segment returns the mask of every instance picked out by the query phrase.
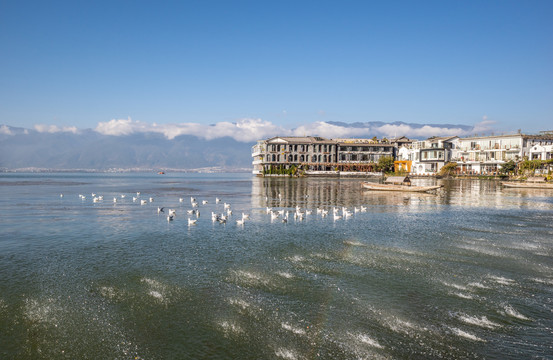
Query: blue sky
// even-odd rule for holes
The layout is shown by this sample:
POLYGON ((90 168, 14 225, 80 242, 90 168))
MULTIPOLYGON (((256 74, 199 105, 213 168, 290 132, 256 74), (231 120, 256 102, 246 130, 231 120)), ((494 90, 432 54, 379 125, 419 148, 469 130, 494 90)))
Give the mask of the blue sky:
POLYGON ((521 128, 526 132, 553 129, 553 0, 539 1, 122 1, 0 1, 0 124, 30 128, 39 123, 62 127, 93 128, 114 119, 129 119, 146 124, 211 124, 249 119, 260 119, 275 126, 292 128, 320 121, 364 122, 371 121, 474 125, 486 120, 497 131, 511 131, 521 128))

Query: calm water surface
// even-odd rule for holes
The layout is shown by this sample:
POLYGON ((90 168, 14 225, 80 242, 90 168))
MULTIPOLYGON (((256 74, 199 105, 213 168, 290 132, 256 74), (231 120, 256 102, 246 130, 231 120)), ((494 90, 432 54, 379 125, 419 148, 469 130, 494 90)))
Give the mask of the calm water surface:
MULTIPOLYGON (((476 359, 553 359, 553 191, 509 190, 492 181, 439 181, 445 187, 435 195, 378 193, 360 189, 360 179, 260 179, 247 174, 1 174, 0 185, 0 358, 5 359, 476 359), (314 211, 303 220, 272 221, 265 208, 294 212, 296 206, 314 211), (231 204, 233 214, 226 225, 211 221, 211 212, 223 213, 223 202, 231 204), (363 205, 368 210, 334 221, 331 208, 346 207, 351 211, 363 205), (198 199, 200 214, 197 224, 189 227, 187 210, 192 209, 190 197, 198 199), (175 219, 169 222, 158 206, 177 210, 175 219), (242 227, 235 223, 243 211, 251 216, 242 227), (316 213, 317 208, 331 209, 328 217, 316 213), (94 203, 91 194, 104 195, 104 200, 94 203)), ((437 180, 415 180, 416 184, 433 184, 437 180)))

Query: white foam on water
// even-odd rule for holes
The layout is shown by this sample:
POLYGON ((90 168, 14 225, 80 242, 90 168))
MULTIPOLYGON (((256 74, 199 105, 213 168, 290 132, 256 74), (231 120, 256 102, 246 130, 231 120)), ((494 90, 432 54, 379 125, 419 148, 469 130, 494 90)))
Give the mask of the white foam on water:
POLYGON ((243 284, 251 286, 262 285, 266 285, 270 284, 270 278, 268 278, 262 274, 250 271, 240 270, 235 270, 234 273, 238 281, 243 284))
POLYGON ((4 300, 5 299, 0 299, 0 314, 6 311, 7 309, 7 305, 4 300))
POLYGON ((148 278, 143 278, 142 277, 141 282, 144 282, 150 286, 158 288, 163 287, 163 284, 156 280, 148 278))
POLYGON ((231 305, 237 306, 243 309, 244 310, 250 307, 250 304, 244 300, 243 299, 239 299, 229 298, 228 301, 231 305))
POLYGON ((285 359, 291 360, 295 360, 299 359, 298 355, 294 351, 289 349, 280 348, 275 351, 275 355, 278 357, 285 359))
POLYGON ((238 325, 232 322, 227 321, 223 321, 218 324, 219 326, 223 331, 226 336, 231 335, 236 335, 241 334, 244 332, 242 328, 238 325))
POLYGON ((424 257, 425 255, 424 253, 413 250, 395 247, 390 248, 385 249, 395 253, 405 254, 413 256, 424 257))
POLYGON ((460 329, 451 327, 450 329, 454 332, 453 333, 460 337, 475 341, 485 342, 485 340, 480 338, 475 335, 464 331, 460 329))
POLYGON ((300 335, 305 335, 306 333, 306 331, 304 329, 290 325, 289 323, 281 323, 282 328, 295 334, 300 335))
POLYGON ((515 256, 506 253, 478 246, 473 246, 460 244, 455 246, 457 247, 457 248, 471 251, 490 256, 510 258, 514 257, 515 256))
POLYGON ((305 260, 305 257, 304 257, 300 255, 296 255, 286 258, 288 260, 292 262, 301 262, 305 260))
POLYGON ((141 282, 148 284, 148 295, 152 297, 157 301, 164 304, 168 303, 167 293, 168 295, 168 286, 156 280, 148 278, 141 278, 141 282))
POLYGON ((294 278, 294 275, 288 272, 276 272, 276 274, 282 277, 287 279, 291 279, 294 278))
POLYGON ((514 317, 521 320, 529 320, 531 319, 527 317, 520 313, 510 305, 506 305, 504 306, 505 314, 514 317))
POLYGON ((40 301, 36 299, 31 299, 27 298, 24 302, 24 314, 28 321, 35 324, 49 324, 57 326, 58 320, 56 315, 61 309, 54 301, 54 299, 50 298, 40 301))
POLYGON ((547 279, 535 278, 530 279, 535 282, 544 284, 553 285, 553 279, 547 279))
POLYGON ((333 260, 333 257, 328 253, 315 253, 310 255, 311 257, 326 260, 333 260))
POLYGON ((411 334, 415 332, 418 333, 422 331, 427 331, 428 329, 418 325, 406 320, 401 319, 395 316, 390 316, 382 319, 381 323, 389 328, 393 331, 406 334, 411 334))
POLYGON ((479 318, 476 316, 462 315, 458 317, 462 321, 468 324, 490 329, 494 329, 500 327, 502 326, 489 320, 488 320, 486 316, 483 316, 479 318))
POLYGON ((352 240, 347 240, 343 242, 345 244, 343 245, 354 246, 364 247, 367 245, 358 241, 352 240))
POLYGON ((487 286, 480 282, 472 282, 467 285, 470 287, 482 289, 489 289, 491 288, 487 286))
POLYGON ((157 299, 163 300, 164 299, 162 294, 156 291, 153 290, 149 292, 149 295, 157 299))
POLYGON ((453 292, 452 294, 460 298, 472 300, 470 299, 474 299, 475 298, 471 295, 458 292, 453 292))
POLYGON ((442 284, 446 285, 446 286, 454 288, 458 290, 467 290, 469 289, 465 286, 457 284, 445 282, 446 281, 442 281, 442 284))
POLYGON ((489 278, 502 285, 506 285, 509 286, 514 285, 517 283, 512 279, 511 279, 503 277, 491 275, 489 275, 489 278))
POLYGON ((99 288, 99 292, 101 296, 109 299, 113 299, 115 298, 117 294, 115 289, 113 287, 109 286, 103 286, 99 288))
POLYGON ((378 342, 367 335, 365 334, 357 334, 359 335, 355 336, 357 340, 364 344, 368 345, 372 347, 381 349, 384 347, 378 343, 378 342))
POLYGON ((529 251, 541 249, 541 245, 540 244, 525 242, 520 243, 513 244, 508 248, 523 250, 531 250, 529 251))

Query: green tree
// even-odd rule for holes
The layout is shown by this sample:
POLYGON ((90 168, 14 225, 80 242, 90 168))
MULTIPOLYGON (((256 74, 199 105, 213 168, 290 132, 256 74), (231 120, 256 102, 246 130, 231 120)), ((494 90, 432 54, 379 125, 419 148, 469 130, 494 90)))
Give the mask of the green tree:
POLYGON ((377 170, 385 173, 394 171, 394 161, 393 157, 388 156, 384 156, 379 158, 377 165, 377 170))
POLYGON ((528 173, 534 173, 536 169, 537 169, 543 166, 544 164, 545 163, 540 160, 525 160, 519 163, 519 172, 523 174, 528 173))
POLYGON ((440 170, 438 174, 438 175, 443 176, 451 176, 455 171, 458 165, 456 162, 449 162, 443 166, 440 170))
POLYGON ((514 172, 516 168, 516 163, 512 160, 510 160, 505 163, 502 166, 500 170, 500 173, 503 174, 508 175, 506 174, 514 173, 514 172))

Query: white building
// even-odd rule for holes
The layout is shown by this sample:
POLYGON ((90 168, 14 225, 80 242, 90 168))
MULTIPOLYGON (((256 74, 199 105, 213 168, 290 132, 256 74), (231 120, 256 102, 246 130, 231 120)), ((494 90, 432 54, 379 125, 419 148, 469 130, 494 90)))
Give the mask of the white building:
POLYGON ((447 162, 454 161, 458 158, 458 142, 459 138, 456 136, 448 137, 433 137, 420 141, 416 141, 409 145, 405 145, 400 148, 398 152, 398 161, 409 162, 410 166, 411 174, 418 175, 431 175, 436 174, 447 162))
POLYGON ((512 161, 516 162, 526 159, 540 159, 545 160, 549 153, 551 159, 551 148, 547 148, 548 145, 553 145, 553 135, 544 134, 536 135, 526 135, 520 134, 487 136, 462 138, 459 140, 460 146, 459 158, 457 162, 459 166, 459 172, 466 174, 496 174, 505 162, 512 161))

